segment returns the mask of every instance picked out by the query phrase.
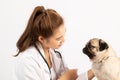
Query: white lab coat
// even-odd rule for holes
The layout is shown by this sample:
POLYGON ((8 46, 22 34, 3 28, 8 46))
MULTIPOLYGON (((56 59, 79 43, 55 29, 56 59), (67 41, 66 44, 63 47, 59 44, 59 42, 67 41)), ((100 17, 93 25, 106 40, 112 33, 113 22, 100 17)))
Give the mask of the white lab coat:
MULTIPOLYGON (((21 55, 17 56, 16 63, 15 71, 17 79, 20 80, 50 80, 51 76, 50 72, 47 65, 44 60, 36 49, 35 47, 31 47, 25 51, 19 54, 21 55)), ((54 67, 57 77, 58 77, 67 69, 68 69, 65 65, 64 63, 58 54, 56 54, 51 48, 50 50, 51 54, 54 64, 52 66, 54 67)), ((84 74, 80 74, 77 79, 78 80, 88 80, 87 75, 87 73, 82 73, 84 74)), ((41 46, 39 45, 38 47, 44 57, 44 52, 41 46)))

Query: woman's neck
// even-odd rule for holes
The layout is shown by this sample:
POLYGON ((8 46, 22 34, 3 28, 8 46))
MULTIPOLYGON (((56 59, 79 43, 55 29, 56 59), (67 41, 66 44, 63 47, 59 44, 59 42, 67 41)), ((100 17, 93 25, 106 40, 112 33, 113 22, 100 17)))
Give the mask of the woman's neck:
POLYGON ((49 49, 47 48, 43 48, 45 56, 47 54, 49 54, 49 49))
POLYGON ((44 46, 42 46, 44 51, 44 54, 48 54, 49 52, 49 48, 48 48, 44 46))
POLYGON ((42 46, 44 51, 45 58, 49 66, 50 69, 52 67, 52 63, 50 57, 50 55, 49 48, 45 47, 42 46))
POLYGON ((49 48, 44 45, 41 43, 41 45, 44 51, 44 55, 45 54, 49 53, 49 48))

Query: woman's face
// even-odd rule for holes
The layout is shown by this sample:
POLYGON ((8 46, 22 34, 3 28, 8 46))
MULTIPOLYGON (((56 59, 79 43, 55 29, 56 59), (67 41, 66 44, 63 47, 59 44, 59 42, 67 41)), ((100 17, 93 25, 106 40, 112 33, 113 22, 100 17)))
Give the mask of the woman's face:
POLYGON ((64 41, 65 34, 66 30, 64 25, 63 23, 60 27, 55 30, 53 36, 52 36, 49 38, 44 40, 44 47, 57 49, 61 47, 64 41))

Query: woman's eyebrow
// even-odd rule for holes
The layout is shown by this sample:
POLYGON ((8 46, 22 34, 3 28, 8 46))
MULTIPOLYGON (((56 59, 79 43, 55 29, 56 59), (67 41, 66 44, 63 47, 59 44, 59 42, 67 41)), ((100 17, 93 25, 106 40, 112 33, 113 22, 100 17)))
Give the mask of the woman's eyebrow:
POLYGON ((57 37, 57 39, 63 38, 61 37, 64 35, 57 37))
POLYGON ((64 36, 63 35, 66 33, 66 29, 65 28, 65 32, 61 35, 58 37, 56 38, 60 38, 64 36))

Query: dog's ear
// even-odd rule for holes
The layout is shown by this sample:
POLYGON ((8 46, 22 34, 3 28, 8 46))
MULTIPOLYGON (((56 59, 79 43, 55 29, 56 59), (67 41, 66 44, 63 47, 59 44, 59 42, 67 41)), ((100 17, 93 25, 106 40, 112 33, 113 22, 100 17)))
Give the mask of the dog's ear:
POLYGON ((103 51, 104 50, 109 48, 107 47, 109 47, 107 43, 100 39, 99 42, 99 51, 103 51))

